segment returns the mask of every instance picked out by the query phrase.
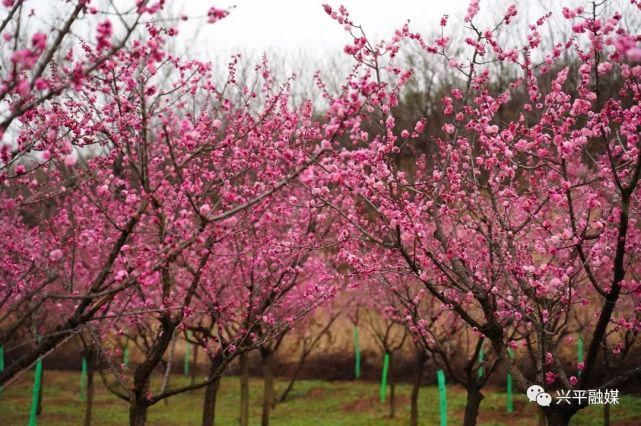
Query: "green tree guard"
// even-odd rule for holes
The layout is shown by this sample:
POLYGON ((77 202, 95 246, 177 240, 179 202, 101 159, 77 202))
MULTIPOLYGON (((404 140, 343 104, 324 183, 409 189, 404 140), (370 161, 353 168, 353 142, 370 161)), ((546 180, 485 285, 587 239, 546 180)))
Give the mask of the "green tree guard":
POLYGON ((84 402, 85 400, 86 402, 87 388, 87 362, 85 357, 83 357, 82 360, 81 381, 80 379, 80 400, 84 402))
POLYGON ((34 378, 34 383, 32 395, 32 402, 29 419, 28 426, 36 426, 37 422, 36 418, 37 414, 38 402, 41 389, 42 367, 42 360, 38 359, 36 366, 34 378))
MULTIPOLYGON (((507 412, 511 414, 514 410, 513 399, 513 393, 512 391, 513 383, 511 374, 508 371, 507 376, 507 412)), ((514 355, 512 349, 508 348, 508 353, 510 357, 512 360, 514 355)))
MULTIPOLYGON (((577 354, 578 362, 581 363, 584 361, 584 343, 583 339, 581 335, 580 334, 578 339, 577 346, 577 354)), ((578 373, 579 377, 581 374, 581 370, 579 370, 578 373)))
POLYGON ((440 423, 441 426, 447 426, 447 404, 445 375, 443 370, 437 370, 437 379, 439 391, 439 401, 440 423))
POLYGON ((124 349, 123 359, 123 363, 127 368, 129 365, 129 352, 128 343, 127 343, 124 349))
POLYGON ((354 326, 354 337, 355 359, 355 379, 359 379, 361 375, 361 356, 359 340, 359 335, 358 326, 354 326))
POLYGON ((484 357, 484 350, 482 345, 479 352, 479 356, 478 360, 480 365, 478 371, 478 377, 481 378, 484 376, 484 369, 483 365, 484 357))
POLYGON ((187 343, 186 346, 184 358, 184 376, 188 376, 189 375, 190 367, 190 353, 191 347, 189 343, 187 343))
POLYGON ((390 355, 387 352, 384 357, 383 367, 381 380, 380 395, 380 399, 381 403, 385 402, 387 386, 387 385, 390 355))

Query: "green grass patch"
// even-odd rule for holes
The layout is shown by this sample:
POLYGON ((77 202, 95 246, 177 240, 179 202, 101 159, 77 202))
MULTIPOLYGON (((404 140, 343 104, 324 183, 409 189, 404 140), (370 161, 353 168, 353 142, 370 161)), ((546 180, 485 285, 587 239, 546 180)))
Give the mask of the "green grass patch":
MULTIPOLYGON (((389 405, 380 403, 378 384, 359 381, 348 382, 298 381, 287 402, 280 404, 272 411, 272 425, 307 426, 408 425, 410 413, 410 385, 401 384, 396 387, 396 418, 389 418, 389 405)), ((38 425, 79 425, 84 417, 84 403, 79 399, 80 372, 45 371, 43 387, 43 411, 38 420, 38 425)), ((506 394, 500 389, 485 389, 478 424, 486 426, 513 425, 537 425, 537 407, 522 395, 515 395, 515 413, 506 413, 506 394)), ((162 401, 149 409, 149 425, 168 426, 200 425, 203 389, 170 398, 167 402, 162 401)), ((0 424, 4 426, 23 425, 27 424, 34 374, 25 374, 21 379, 0 394, 0 424)), ((97 375, 96 391, 93 420, 94 425, 123 425, 128 423, 128 405, 103 387, 97 375)), ((237 377, 223 377, 217 403, 217 425, 238 425, 239 381, 237 377)), ((641 398, 624 394, 620 404, 611 408, 611 423, 617 425, 641 425, 641 398)), ((420 391, 420 425, 439 425, 438 390, 436 386, 425 386, 420 391)), ((462 424, 466 393, 460 387, 448 386, 448 417, 452 425, 462 424)), ((258 377, 250 381, 250 425, 259 425, 262 405, 262 382, 258 377)), ((573 418, 573 425, 602 425, 603 406, 591 406, 573 418)), ((171 378, 172 386, 186 385, 189 380, 177 374, 171 378)), ((277 381, 277 393, 286 386, 286 381, 277 381)), ((157 390, 160 377, 153 383, 157 390)))

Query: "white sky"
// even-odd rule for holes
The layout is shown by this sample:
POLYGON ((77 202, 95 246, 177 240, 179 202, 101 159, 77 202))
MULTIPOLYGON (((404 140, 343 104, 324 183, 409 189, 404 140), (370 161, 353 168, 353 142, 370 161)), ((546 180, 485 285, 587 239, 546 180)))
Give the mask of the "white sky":
MULTIPOLYGON (((439 20, 445 13, 450 16, 447 35, 462 36, 462 21, 470 0, 168 0, 175 11, 185 11, 190 15, 203 13, 212 6, 225 9, 235 5, 228 17, 214 24, 207 24, 203 19, 181 24, 182 33, 179 42, 181 46, 190 46, 189 56, 201 59, 226 60, 230 54, 241 53, 245 56, 257 56, 266 51, 269 57, 285 59, 290 66, 301 60, 318 64, 328 58, 344 57, 342 50, 345 45, 353 41, 337 22, 331 19, 323 10, 322 3, 328 3, 335 11, 342 4, 346 6, 353 21, 363 26, 369 38, 377 41, 382 38, 389 39, 393 32, 409 20, 411 30, 419 32, 431 39, 435 32, 440 31, 439 20), (184 43, 188 40, 194 40, 193 35, 197 30, 198 36, 195 43, 184 43)), ((479 17, 483 25, 493 26, 501 19, 510 4, 516 4, 520 13, 515 24, 525 33, 526 24, 533 22, 543 14, 543 10, 552 10, 559 20, 563 6, 574 7, 580 4, 587 6, 590 2, 583 0, 480 0, 481 10, 479 17)), ((629 0, 610 0, 617 5, 627 4, 629 0)), ((319 68, 312 64, 311 69, 319 68)))
MULTIPOLYGON (((332 48, 342 48, 348 38, 342 28, 326 14, 322 8, 323 3, 329 3, 336 10, 341 3, 347 7, 353 20, 364 25, 365 29, 375 37, 386 36, 411 18, 412 26, 425 28, 429 24, 437 23, 444 12, 454 16, 461 16, 467 6, 467 0, 450 0, 446 1, 430 0, 345 0, 338 2, 315 0, 236 0, 235 3, 217 2, 217 7, 224 7, 233 3, 236 7, 227 18, 213 25, 206 25, 202 35, 214 45, 222 45, 228 47, 252 47, 260 50, 281 49, 291 50, 308 49, 312 50, 332 48)), ((202 4, 206 8, 210 1, 198 0, 190 4, 190 9, 202 4)))
MULTIPOLYGON (((334 64, 333 58, 343 58, 342 49, 351 39, 341 26, 324 13, 322 4, 326 2, 336 9, 342 4, 346 6, 353 21, 364 27, 370 39, 377 41, 382 38, 389 39, 393 31, 409 20, 412 31, 419 31, 430 39, 439 28, 438 22, 442 15, 449 14, 450 20, 447 31, 448 35, 462 35, 462 21, 470 0, 221 0, 166 0, 167 5, 165 15, 178 16, 183 12, 191 16, 203 16, 212 5, 226 10, 235 5, 228 17, 214 24, 208 24, 204 18, 177 23, 181 33, 174 46, 177 53, 186 53, 187 57, 226 62, 232 53, 241 53, 254 62, 261 53, 267 52, 269 57, 287 61, 286 68, 322 69, 322 63, 334 64)), ((493 24, 501 19, 509 4, 515 3, 520 11, 515 26, 523 31, 525 24, 536 20, 544 9, 553 10, 558 20, 562 6, 588 5, 588 0, 481 0, 481 20, 493 24)), ((60 0, 29 0, 25 3, 39 10, 55 14, 64 2, 60 0)), ((611 4, 620 10, 630 0, 610 0, 611 4)), ((107 0, 92 0, 91 4, 102 10, 107 0)), ((113 0, 120 6, 131 5, 135 0, 113 0)), ((95 29, 85 28, 88 34, 93 34, 95 29)))
MULTIPOLYGON (((264 51, 275 52, 288 55, 296 55, 299 51, 311 56, 340 53, 344 45, 352 41, 349 36, 336 21, 327 16, 322 7, 322 3, 328 3, 336 10, 341 3, 348 8, 353 21, 363 25, 369 36, 376 39, 389 36, 395 29, 401 27, 409 18, 413 28, 425 30, 433 27, 445 13, 455 16, 462 17, 467 6, 467 0, 343 0, 338 2, 315 0, 224 0, 213 3, 220 8, 224 8, 235 5, 229 16, 216 24, 189 24, 187 32, 192 32, 195 26, 200 26, 197 49, 210 54, 215 51, 215 56, 231 52, 252 50, 259 53, 264 51)), ((213 4, 210 0, 191 0, 183 10, 205 10, 213 4)), ((494 3, 504 4, 504 0, 494 0, 494 3)))
MULTIPOLYGON (((265 51, 296 58, 302 52, 309 57, 340 54, 344 45, 351 42, 349 35, 323 11, 322 4, 327 3, 336 10, 342 4, 346 6, 353 21, 362 25, 371 39, 389 38, 393 31, 410 19, 411 30, 431 35, 437 30, 440 17, 447 13, 450 17, 449 32, 462 22, 469 0, 166 0, 165 15, 179 16, 182 11, 191 16, 203 16, 212 5, 225 10, 235 6, 228 17, 214 24, 209 24, 202 18, 178 23, 181 32, 179 47, 188 47, 192 54, 202 59, 217 58, 238 52, 259 54, 265 51)), ((519 10, 519 18, 529 15, 523 22, 534 20, 539 17, 542 5, 560 15, 560 9, 564 6, 588 5, 588 0, 481 0, 481 17, 496 23, 503 15, 509 4, 515 3, 519 10)), ((65 2, 61 0, 27 0, 25 4, 36 9, 42 15, 56 14, 65 2)), ((135 0, 112 0, 123 10, 132 5, 135 0)), ((107 0, 92 0, 91 5, 104 10, 107 0)), ((630 0, 610 0, 616 4, 627 4, 630 0)))

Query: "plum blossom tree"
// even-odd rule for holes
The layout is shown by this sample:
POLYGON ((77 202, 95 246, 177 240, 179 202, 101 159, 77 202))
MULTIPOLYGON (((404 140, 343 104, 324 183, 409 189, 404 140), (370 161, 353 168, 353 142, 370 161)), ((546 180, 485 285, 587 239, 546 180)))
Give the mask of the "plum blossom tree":
POLYGON ((379 294, 378 299, 386 315, 405 326, 412 337, 419 353, 417 371, 421 373, 428 354, 437 367, 446 371, 451 380, 466 389, 467 397, 463 421, 463 425, 475 425, 483 396, 481 390, 499 366, 498 359, 484 349, 485 338, 474 331, 458 316, 445 306, 441 304, 425 289, 423 285, 410 274, 403 276, 397 274, 392 276, 381 274, 378 280, 379 285, 374 285, 379 294), (425 354, 422 361, 421 354, 425 354))
MULTIPOLYGON (((72 125, 78 120, 65 121, 64 113, 59 118, 60 105, 74 97, 86 81, 96 76, 122 50, 128 47, 133 34, 144 21, 153 17, 163 4, 140 1, 122 10, 111 4, 98 8, 89 5, 89 1, 69 2, 58 2, 58 16, 50 17, 42 10, 29 8, 29 3, 21 0, 2 2, 1 36, 0 107, 0 180, 2 209, 0 211, 3 233, 1 256, 3 284, 1 288, 0 345, 29 329, 26 325, 39 321, 45 299, 39 294, 61 277, 48 266, 60 262, 64 253, 58 247, 47 247, 47 243, 33 226, 39 218, 29 212, 34 209, 52 210, 55 195, 36 201, 36 197, 25 203, 29 194, 45 182, 43 177, 49 169, 64 165, 72 166, 78 158, 72 153, 74 145, 85 146, 84 136, 89 136, 93 131, 72 125), (69 44, 78 37, 75 31, 83 24, 81 21, 97 23, 97 31, 92 31, 92 38, 79 42, 80 50, 69 44), (118 17, 114 25, 110 20, 114 16, 118 17)), ((29 357, 25 364, 9 366, 1 380, 5 382, 36 359, 29 357)), ((52 349, 51 342, 44 339, 38 353, 45 354, 52 349)), ((62 333, 56 339, 60 342, 68 337, 62 333)), ((57 301, 52 308, 58 309, 57 301)))
MULTIPOLYGON (((113 393, 131 403, 130 389, 140 387, 136 382, 140 367, 151 362, 154 345, 163 337, 164 341, 172 341, 180 329, 191 330, 189 341, 202 347, 210 362, 210 369, 205 381, 178 388, 168 389, 163 385, 157 393, 150 393, 148 376, 143 400, 136 401, 136 406, 148 407, 170 396, 190 390, 206 387, 203 409, 203 425, 210 425, 214 423, 216 397, 220 378, 229 364, 242 353, 271 344, 311 310, 333 295, 333 286, 322 259, 313 256, 316 242, 315 223, 323 216, 308 207, 303 207, 304 212, 292 211, 292 196, 283 199, 272 200, 264 210, 256 211, 257 216, 246 217, 250 222, 237 223, 238 232, 223 243, 219 243, 215 254, 201 271, 201 279, 194 293, 194 300, 186 307, 183 322, 173 330, 173 337, 167 330, 160 335, 152 315, 138 315, 134 324, 127 320, 124 326, 136 328, 133 334, 144 342, 143 361, 132 363, 131 368, 122 364, 115 369, 117 386, 109 386, 113 393), (146 331, 140 331, 141 323, 146 331)), ((111 358, 118 360, 121 353, 114 351, 111 358)), ((167 363, 171 363, 171 352, 165 352, 167 363)), ((167 342, 165 351, 171 346, 167 342)))
MULTIPOLYGON (((349 228, 343 235, 341 258, 363 272, 376 272, 379 257, 367 251, 372 244, 387 251, 400 272, 411 272, 431 295, 489 341, 501 362, 506 363, 517 387, 523 391, 532 383, 573 389, 602 389, 619 385, 640 374, 640 368, 619 362, 617 373, 606 383, 595 376, 601 350, 622 354, 635 342, 639 330, 638 237, 637 215, 641 159, 639 152, 639 71, 636 54, 639 38, 624 27, 619 13, 606 14, 596 2, 591 9, 563 10, 563 15, 571 22, 573 33, 568 40, 557 40, 548 51, 542 51, 540 31, 551 14, 546 14, 530 26, 525 44, 510 46, 500 40, 499 31, 514 20, 518 10, 512 6, 501 19, 485 29, 477 27, 478 1, 473 1, 464 20, 471 36, 465 39, 467 60, 450 56, 447 35, 430 42, 404 25, 389 42, 371 43, 351 20, 345 8, 325 10, 355 37, 346 49, 362 72, 353 87, 355 104, 369 104, 370 127, 377 133, 363 132, 364 120, 353 126, 349 145, 335 148, 334 154, 321 161, 325 175, 316 182, 315 196, 341 213, 349 228), (417 42, 427 54, 441 56, 461 77, 461 84, 442 99, 444 115, 451 118, 441 129, 429 129, 436 153, 428 158, 411 144, 425 129, 421 120, 414 129, 396 129, 394 114, 401 88, 412 72, 393 65, 403 39, 417 42), (571 342, 564 330, 567 324, 591 310, 597 312, 584 327, 584 337, 590 336, 586 361, 569 369, 561 364, 559 348, 571 342), (524 336, 530 336, 538 354, 539 373, 529 378, 508 351, 526 344, 524 336), (519 73, 506 90, 495 94, 491 72, 495 63, 507 64, 519 73), (582 62, 575 75, 557 65, 564 51, 582 62), (520 112, 515 119, 499 120, 499 112, 507 107, 520 112), (414 156, 410 166, 403 166, 403 154, 414 156), (541 84, 542 76, 553 75, 550 85, 541 84), (605 96, 606 80, 613 89, 605 96)), ((585 403, 542 407, 549 424, 565 424, 585 403)), ((440 21, 445 34, 447 20, 440 21)))
MULTIPOLYGON (((186 324, 212 360, 209 379, 218 381, 227 365, 241 354, 257 348, 267 359, 264 367, 272 382, 266 379, 266 389, 272 392, 271 397, 267 394, 264 421, 268 423, 273 390, 273 372, 270 368, 274 353, 288 331, 317 307, 332 297, 336 290, 334 276, 319 251, 332 223, 327 216, 300 197, 306 193, 289 188, 279 197, 272 200, 266 208, 229 241, 226 250, 218 254, 225 262, 199 291, 192 318, 186 324)), ((213 425, 216 389, 209 386, 204 405, 203 424, 213 425)))
MULTIPOLYGON (((4 195, 2 269, 6 284, 2 289, 3 319, 2 344, 20 332, 28 318, 47 316, 47 321, 38 321, 41 340, 3 371, 0 380, 4 384, 92 321, 122 319, 132 322, 144 315, 160 323, 157 337, 140 372, 132 401, 144 402, 149 374, 162 358, 170 339, 186 314, 217 244, 239 231, 239 224, 268 207, 269 201, 325 151, 318 143, 322 136, 332 139, 336 129, 324 129, 313 120, 310 101, 294 109, 288 103, 288 83, 278 87, 265 63, 256 68, 261 79, 253 89, 236 81, 234 61, 229 65, 227 82, 219 88, 212 83, 212 65, 173 57, 163 50, 164 42, 177 31, 147 23, 146 30, 128 49, 119 51, 82 76, 82 82, 64 102, 44 102, 29 108, 28 120, 22 119, 19 140, 40 142, 23 152, 46 151, 50 154, 9 166, 11 186, 4 195)), ((67 74, 54 67, 59 79, 67 74)))

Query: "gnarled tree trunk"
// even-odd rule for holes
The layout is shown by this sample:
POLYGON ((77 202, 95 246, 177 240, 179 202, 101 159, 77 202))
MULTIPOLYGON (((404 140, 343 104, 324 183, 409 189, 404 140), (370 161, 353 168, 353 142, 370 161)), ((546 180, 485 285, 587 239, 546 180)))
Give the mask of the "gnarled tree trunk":
POLYGON ((475 426, 481 402, 484 397, 476 385, 477 384, 472 384, 467 390, 467 395, 465 411, 464 416, 464 426, 475 426))
POLYGON ((261 420, 261 426, 269 426, 269 421, 270 411, 274 402, 274 384, 273 361, 273 351, 269 348, 265 348, 261 347, 260 350, 262 364, 264 385, 262 415, 261 420))
POLYGON ((84 426, 90 426, 92 421, 92 416, 94 393, 95 390, 94 385, 94 366, 95 358, 93 349, 88 349, 85 355, 87 366, 86 398, 85 414, 84 421, 84 426))
POLYGON ((249 375, 248 364, 247 360, 248 356, 247 352, 244 352, 239 355, 240 379, 240 426, 248 426, 249 406, 249 375))
POLYGON ((147 410, 148 406, 145 400, 146 390, 144 393, 133 391, 130 392, 129 410, 130 426, 143 426, 146 424, 147 414, 147 410))
POLYGON ((223 361, 221 356, 218 355, 210 360, 210 368, 208 376, 208 380, 215 379, 206 387, 203 404, 203 411, 202 426, 213 426, 215 421, 216 401, 217 394, 219 389, 220 379, 222 375, 222 367, 223 361))
POLYGON ((416 366, 416 370, 411 393, 411 403, 410 426, 418 426, 418 420, 419 416, 418 409, 418 400, 425 364, 427 357, 426 353, 422 350, 418 349, 417 353, 416 366))
POLYGON ((141 426, 145 424, 147 415, 147 409, 151 404, 148 399, 150 386, 150 380, 154 370, 160 363, 163 355, 169 346, 173 338, 175 330, 179 322, 171 319, 168 314, 161 317, 161 325, 155 336, 152 344, 146 352, 144 360, 135 366, 133 377, 133 387, 129 393, 130 417, 130 426, 141 426))

